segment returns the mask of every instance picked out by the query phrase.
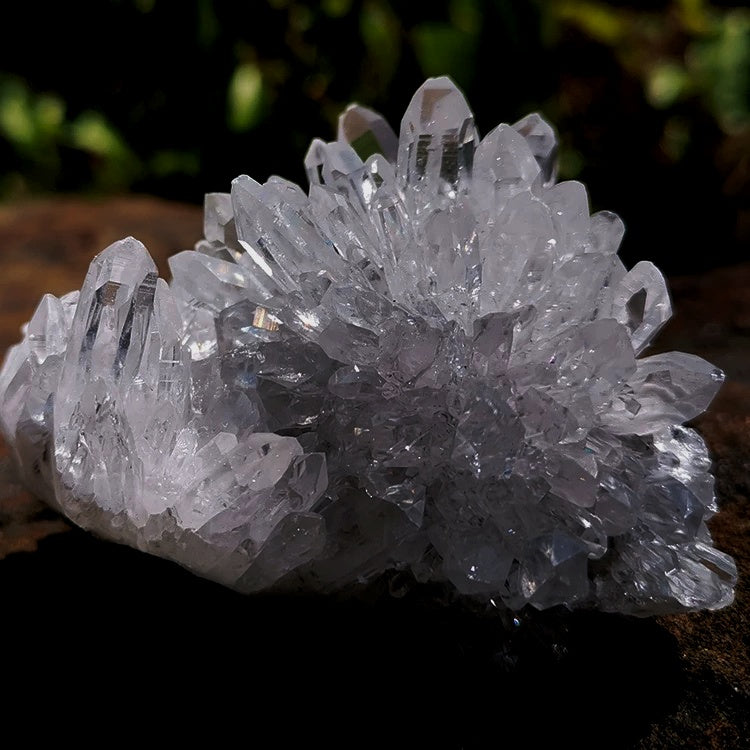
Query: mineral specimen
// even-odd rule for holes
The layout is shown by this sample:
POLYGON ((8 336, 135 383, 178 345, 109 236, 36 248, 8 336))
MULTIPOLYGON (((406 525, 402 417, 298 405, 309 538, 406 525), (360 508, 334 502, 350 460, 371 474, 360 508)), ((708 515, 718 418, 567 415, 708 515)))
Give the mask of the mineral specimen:
POLYGON ((555 181, 556 139, 550 126, 536 114, 479 136, 467 103, 449 79, 437 77, 418 89, 404 116, 398 137, 378 114, 355 104, 343 112, 336 142, 314 140, 305 159, 310 192, 275 176, 262 185, 244 175, 234 180, 231 193, 206 196, 204 240, 171 258, 172 283, 161 280, 144 246, 129 237, 94 258, 80 293, 44 297, 0 373, 0 423, 26 485, 83 528, 178 562, 197 573, 247 593, 271 587, 329 591, 372 579, 390 569, 409 570, 417 581, 436 581, 507 607, 589 606, 638 614, 727 606, 737 572, 731 558, 713 548, 705 522, 716 510, 709 456, 698 433, 681 425, 703 411, 723 381, 722 372, 697 357, 680 353, 640 356, 671 313, 665 280, 649 261, 626 270, 616 254, 625 227, 612 212, 590 213, 583 184, 555 181))

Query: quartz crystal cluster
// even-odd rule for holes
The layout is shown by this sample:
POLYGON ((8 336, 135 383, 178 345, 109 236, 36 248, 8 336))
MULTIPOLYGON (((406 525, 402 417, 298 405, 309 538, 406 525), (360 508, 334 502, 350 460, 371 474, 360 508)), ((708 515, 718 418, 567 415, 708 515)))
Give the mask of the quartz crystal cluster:
POLYGON ((362 583, 394 568, 506 607, 590 606, 637 614, 720 607, 732 601, 736 570, 731 558, 713 548, 705 522, 716 510, 709 455, 698 433, 681 425, 703 411, 721 385, 723 373, 698 357, 681 353, 642 355, 671 312, 661 273, 648 261, 626 270, 616 253, 625 228, 616 214, 590 211, 583 184, 555 180, 556 142, 552 128, 536 113, 480 137, 466 101, 449 79, 430 79, 414 94, 397 135, 378 114, 354 104, 342 114, 335 142, 313 141, 305 159, 310 192, 275 176, 262 185, 246 175, 233 180, 230 193, 206 196, 204 240, 170 259, 171 283, 162 280, 144 246, 131 237, 116 243, 94 258, 80 292, 44 297, 0 373, 0 423, 26 485, 79 525, 105 537, 176 561, 199 574, 245 592, 276 588, 331 591, 362 583))

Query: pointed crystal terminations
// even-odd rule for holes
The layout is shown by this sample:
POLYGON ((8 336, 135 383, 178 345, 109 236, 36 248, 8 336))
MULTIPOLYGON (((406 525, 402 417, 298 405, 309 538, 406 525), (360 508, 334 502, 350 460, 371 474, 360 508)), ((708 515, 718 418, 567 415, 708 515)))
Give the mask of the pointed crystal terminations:
POLYGON ((199 574, 247 593, 267 589, 331 591, 367 581, 393 568, 514 609, 588 606, 640 615, 726 606, 732 599, 736 573, 732 558, 713 548, 706 522, 717 509, 707 449, 696 431, 681 425, 705 410, 724 379, 721 371, 691 354, 643 354, 672 311, 664 278, 648 261, 627 271, 616 255, 625 227, 610 211, 591 215, 585 186, 556 180, 557 143, 553 129, 537 113, 493 129, 480 141, 471 111, 457 87, 445 77, 429 80, 414 94, 397 135, 379 114, 355 104, 341 114, 336 141, 314 140, 305 158, 310 193, 276 176, 261 184, 245 175, 234 180, 230 192, 207 195, 203 240, 170 258, 172 282, 161 281, 145 248, 132 237, 114 244, 94 259, 80 293, 42 299, 20 342, 8 352, 0 374, 0 423, 24 483, 74 521, 105 537, 175 560, 199 574))
POLYGON ((392 163, 396 161, 398 149, 398 138, 388 123, 378 113, 359 105, 351 104, 339 118, 337 140, 351 145, 354 150, 363 161, 374 154, 380 154, 388 161, 392 163))
POLYGON ((556 181, 557 171, 557 159, 558 145, 556 136, 552 126, 548 123, 537 113, 531 113, 514 124, 513 128, 525 138, 533 155, 541 170, 545 187, 549 187, 556 181))
POLYGON ((442 77, 428 80, 415 94, 402 119, 397 161, 398 184, 404 191, 408 202, 416 213, 429 209, 440 195, 454 198, 469 187, 474 156, 479 139, 472 114, 462 94, 448 78, 442 77))

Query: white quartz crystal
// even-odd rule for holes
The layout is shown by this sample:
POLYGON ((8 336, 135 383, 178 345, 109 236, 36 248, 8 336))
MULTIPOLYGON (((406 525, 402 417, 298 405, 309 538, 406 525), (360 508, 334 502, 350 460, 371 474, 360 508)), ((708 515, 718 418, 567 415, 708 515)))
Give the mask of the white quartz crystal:
POLYGON ((697 357, 680 353, 640 356, 670 315, 669 295, 660 272, 646 261, 627 271, 616 255, 624 224, 609 211, 591 215, 583 184, 555 181, 556 140, 552 128, 536 113, 480 137, 464 97, 449 79, 430 79, 414 94, 397 135, 378 114, 356 105, 343 112, 336 142, 314 141, 306 157, 310 192, 275 176, 262 185, 245 175, 234 180, 231 193, 206 196, 205 240, 171 258, 172 283, 163 282, 144 246, 128 237, 96 256, 80 291, 59 299, 46 294, 0 372, 0 424, 27 486, 85 529, 173 560, 204 576, 245 592, 275 587, 328 591, 367 581, 390 569, 410 570, 417 581, 435 581, 512 608, 566 605, 642 614, 724 606, 732 600, 736 571, 731 558, 713 548, 705 522, 716 510, 709 457, 698 433, 680 425, 704 411, 724 379, 720 371, 697 357))

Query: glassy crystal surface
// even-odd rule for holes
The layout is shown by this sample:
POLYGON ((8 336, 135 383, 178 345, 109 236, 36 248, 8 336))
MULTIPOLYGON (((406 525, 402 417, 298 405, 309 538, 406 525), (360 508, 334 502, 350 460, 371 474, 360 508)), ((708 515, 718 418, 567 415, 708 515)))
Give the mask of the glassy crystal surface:
POLYGON ((712 547, 706 521, 716 510, 709 456, 699 434, 682 424, 704 411, 723 381, 722 372, 697 357, 679 353, 643 355, 672 310, 660 271, 645 261, 626 271, 616 254, 625 227, 612 212, 590 213, 586 189, 580 182, 556 182, 554 130, 537 113, 480 137, 467 102, 449 78, 426 81, 406 110, 398 135, 376 112, 353 104, 341 117, 336 142, 313 141, 305 159, 310 192, 275 176, 263 184, 241 175, 228 192, 207 195, 203 240, 170 260, 172 282, 161 280, 144 246, 129 237, 96 256, 80 291, 61 298, 46 295, 0 371, 0 424, 26 484, 79 525, 106 537, 176 561, 199 574, 244 592, 275 588, 331 591, 366 582, 393 568, 514 609, 588 606, 640 615, 724 606, 732 600, 736 571, 732 559, 712 547))

